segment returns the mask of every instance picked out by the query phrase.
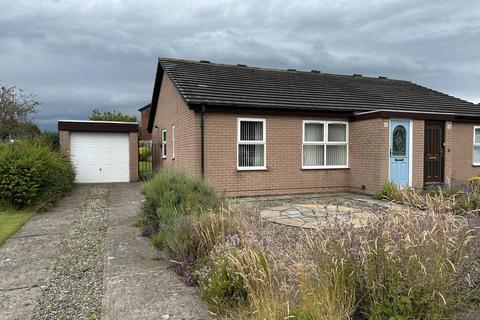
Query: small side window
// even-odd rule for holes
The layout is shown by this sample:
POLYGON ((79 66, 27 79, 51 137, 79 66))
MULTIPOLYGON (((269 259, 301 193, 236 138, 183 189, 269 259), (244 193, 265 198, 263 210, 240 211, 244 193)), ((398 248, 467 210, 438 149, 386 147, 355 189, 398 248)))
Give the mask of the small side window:
POLYGON ((162 132, 162 158, 166 158, 167 156, 167 138, 166 129, 163 129, 162 132))

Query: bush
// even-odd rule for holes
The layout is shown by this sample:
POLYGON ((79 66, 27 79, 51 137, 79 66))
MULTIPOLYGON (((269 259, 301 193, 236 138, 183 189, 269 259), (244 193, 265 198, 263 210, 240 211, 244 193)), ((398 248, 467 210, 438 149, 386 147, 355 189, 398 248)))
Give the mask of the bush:
POLYGON ((45 145, 50 146, 53 150, 57 151, 60 149, 59 136, 58 132, 43 132, 36 137, 36 140, 45 145))
POLYGON ((150 148, 144 146, 139 148, 139 157, 141 161, 147 161, 150 159, 151 151, 150 153, 150 148))
POLYGON ((213 188, 198 177, 188 176, 182 173, 162 171, 158 173, 150 180, 143 185, 142 191, 145 196, 145 201, 142 206, 142 214, 139 219, 138 223, 143 229, 143 234, 151 237, 152 244, 166 250, 167 254, 176 264, 176 271, 181 275, 184 282, 190 285, 197 283, 195 265, 197 260, 205 258, 217 243, 223 242, 235 219, 224 217, 222 208, 222 201, 216 194, 213 188), (217 214, 210 212, 216 210, 217 214))
POLYGON ((401 190, 392 182, 388 180, 374 195, 374 197, 379 200, 387 200, 401 203, 403 199, 402 198, 401 190))
MULTIPOLYGON (((478 243, 467 221, 458 219, 448 214, 421 214, 407 210, 392 210, 385 216, 370 222, 365 228, 357 229, 341 226, 317 232, 312 238, 313 262, 317 261, 317 280, 324 285, 314 287, 322 293, 317 300, 317 310, 324 305, 331 307, 326 309, 337 316, 328 319, 341 319, 341 314, 346 318, 352 310, 352 306, 358 305, 358 312, 367 315, 368 319, 440 319, 449 318, 468 304, 468 297, 473 290, 472 283, 476 276, 476 268, 478 253, 478 243)), ((308 281, 310 287, 315 283, 314 278, 308 281)))
POLYGON ((0 144, 0 202, 8 206, 12 206, 18 208, 24 208, 28 207, 34 210, 40 210, 44 209, 68 192, 72 190, 74 186, 75 172, 69 158, 53 150, 49 146, 37 141, 22 141, 20 142, 0 144))
POLYGON ((259 248, 247 245, 242 245, 240 239, 234 236, 230 241, 229 245, 216 252, 212 253, 211 261, 207 268, 203 270, 200 286, 203 298, 206 299, 216 312, 225 312, 225 308, 232 309, 256 303, 251 300, 258 296, 261 292, 271 287, 272 276, 267 257, 264 251, 259 248))
MULTIPOLYGON (((150 180, 143 185, 142 192, 145 196, 146 205, 155 209, 155 217, 163 224, 173 224, 179 216, 197 215, 210 209, 218 209, 221 205, 222 201, 216 194, 214 188, 208 184, 199 177, 187 175, 179 172, 161 171, 150 180)), ((146 212, 152 215, 152 211, 146 212)))

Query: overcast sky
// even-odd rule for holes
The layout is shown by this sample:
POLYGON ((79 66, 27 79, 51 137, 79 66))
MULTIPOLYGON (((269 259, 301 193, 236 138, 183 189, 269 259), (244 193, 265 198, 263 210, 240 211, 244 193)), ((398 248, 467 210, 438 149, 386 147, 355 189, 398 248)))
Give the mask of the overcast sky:
POLYGON ((42 105, 35 119, 43 129, 54 130, 58 119, 85 119, 94 106, 113 108, 135 114, 137 108, 150 101, 158 56, 228 63, 242 63, 255 66, 304 69, 319 69, 325 72, 347 74, 360 73, 373 76, 385 75, 392 78, 406 79, 472 102, 480 102, 480 1, 425 1, 415 0, 375 1, 360 0, 354 1, 269 1, 263 0, 239 1, 69 0, 38 0, 22 1, 0 0, 0 83, 17 86, 37 96, 42 105))

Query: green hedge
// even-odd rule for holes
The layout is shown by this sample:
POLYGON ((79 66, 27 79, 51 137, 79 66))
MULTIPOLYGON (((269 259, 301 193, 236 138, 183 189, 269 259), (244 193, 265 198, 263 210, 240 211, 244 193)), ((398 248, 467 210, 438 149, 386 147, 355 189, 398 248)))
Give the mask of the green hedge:
POLYGON ((9 206, 17 208, 30 208, 36 210, 42 210, 49 206, 55 201, 74 188, 75 172, 69 158, 58 152, 53 150, 50 146, 38 141, 20 141, 20 142, 0 144, 0 202, 5 206, 9 206))

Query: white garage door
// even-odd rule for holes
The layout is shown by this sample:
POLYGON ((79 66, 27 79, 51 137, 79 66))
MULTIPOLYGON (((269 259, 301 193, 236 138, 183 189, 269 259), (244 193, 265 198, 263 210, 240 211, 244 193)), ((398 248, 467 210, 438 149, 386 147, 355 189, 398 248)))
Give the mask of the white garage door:
POLYGON ((129 182, 129 144, 128 133, 112 133, 90 132, 70 132, 70 151, 72 160, 77 171, 76 182, 81 183, 125 182, 129 182))

